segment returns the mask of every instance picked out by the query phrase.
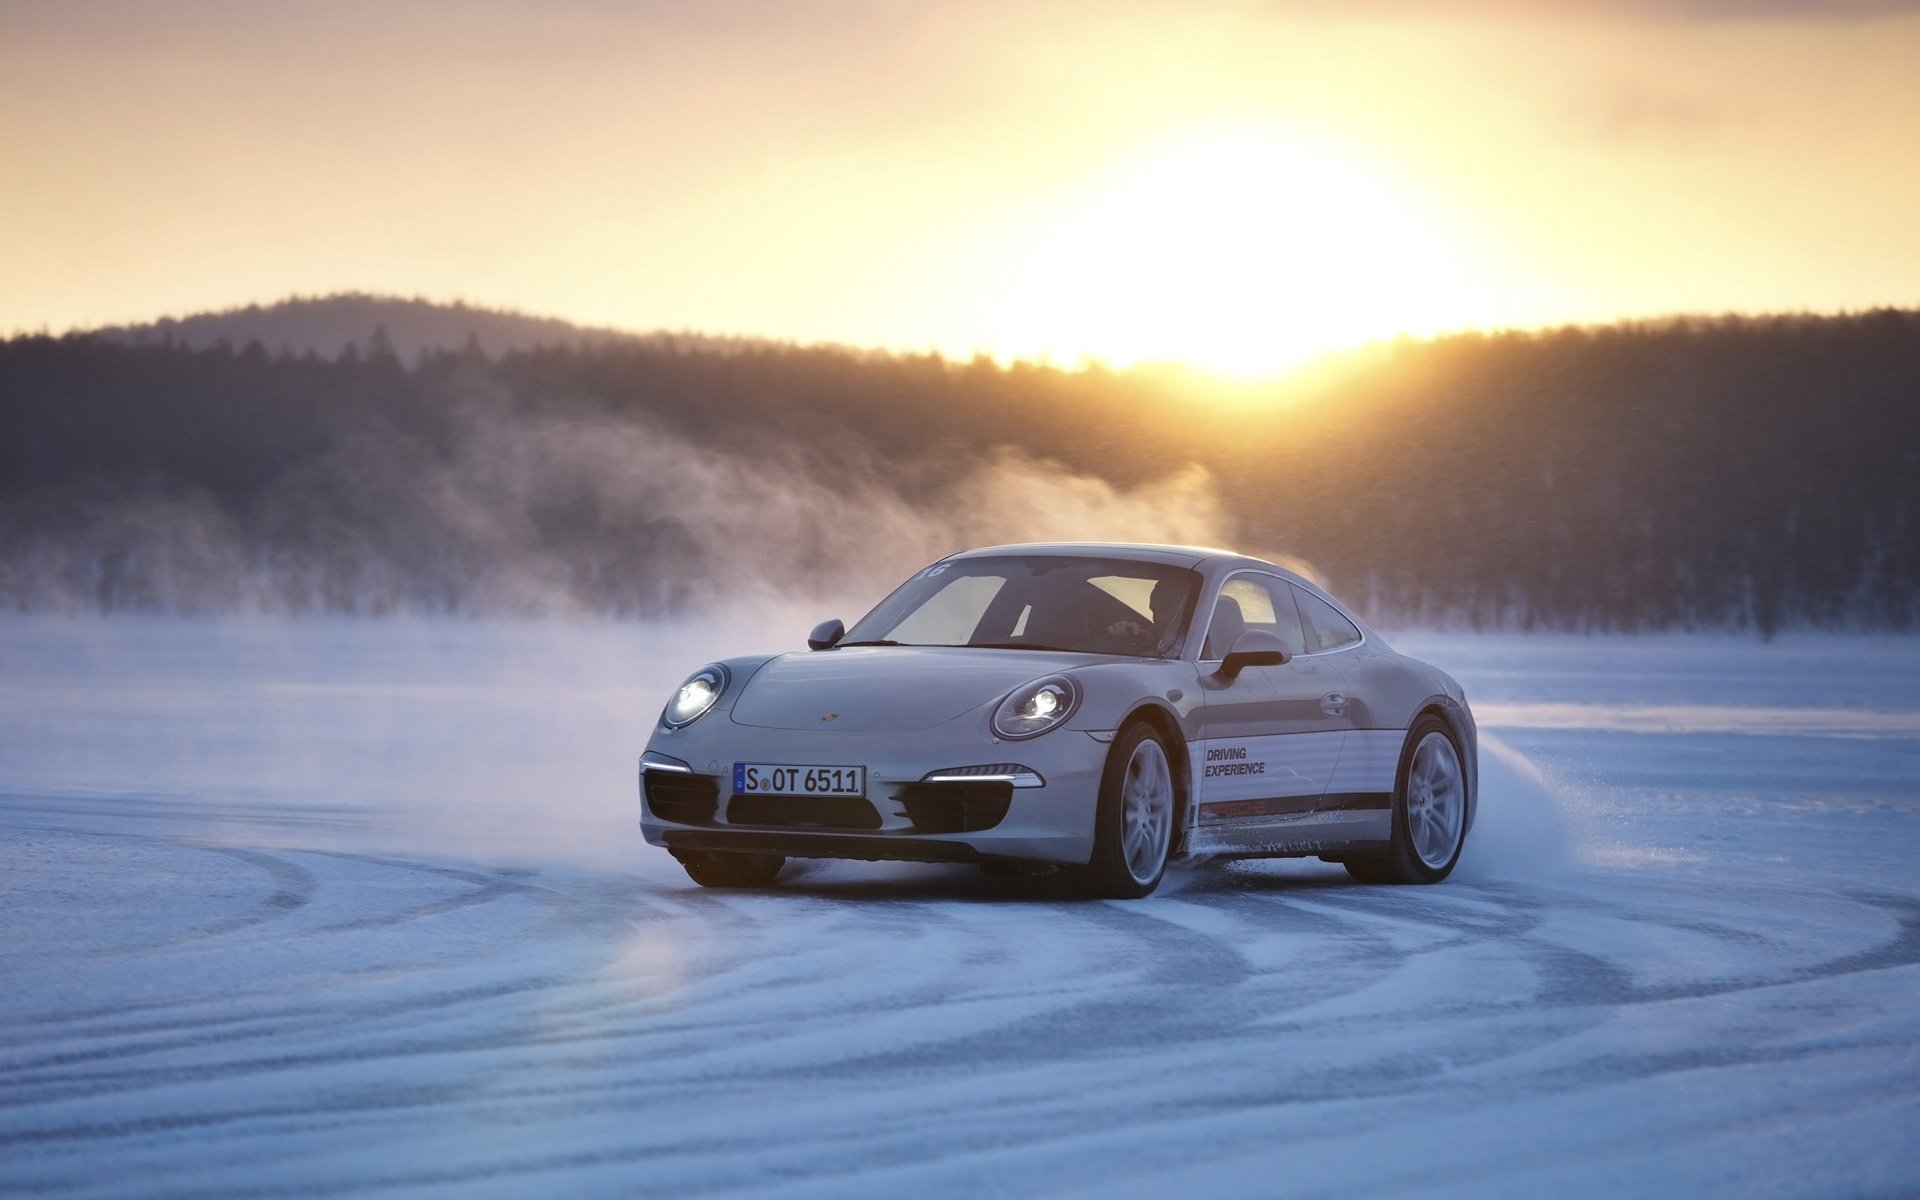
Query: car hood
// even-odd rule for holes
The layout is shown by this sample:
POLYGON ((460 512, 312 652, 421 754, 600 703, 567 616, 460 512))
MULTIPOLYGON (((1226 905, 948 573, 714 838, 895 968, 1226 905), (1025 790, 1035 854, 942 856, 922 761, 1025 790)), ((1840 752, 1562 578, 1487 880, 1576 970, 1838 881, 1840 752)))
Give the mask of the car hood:
POLYGON ((850 732, 907 731, 931 728, 994 701, 1024 682, 1077 667, 1112 659, 1099 655, 948 647, 850 647, 828 651, 792 653, 774 658, 753 674, 731 711, 731 720, 742 725, 787 729, 827 729, 850 732))

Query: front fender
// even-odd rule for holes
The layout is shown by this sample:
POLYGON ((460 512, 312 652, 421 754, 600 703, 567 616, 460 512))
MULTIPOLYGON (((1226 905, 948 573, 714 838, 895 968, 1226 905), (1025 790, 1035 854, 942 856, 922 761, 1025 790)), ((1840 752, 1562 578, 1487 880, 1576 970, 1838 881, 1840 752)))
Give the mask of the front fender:
POLYGON ((1116 730, 1143 705, 1155 706, 1164 712, 1182 737, 1191 738, 1197 731, 1197 714, 1203 702, 1198 667, 1182 660, 1126 660, 1070 672, 1082 691, 1081 707, 1069 721, 1069 730, 1105 735, 1116 730))

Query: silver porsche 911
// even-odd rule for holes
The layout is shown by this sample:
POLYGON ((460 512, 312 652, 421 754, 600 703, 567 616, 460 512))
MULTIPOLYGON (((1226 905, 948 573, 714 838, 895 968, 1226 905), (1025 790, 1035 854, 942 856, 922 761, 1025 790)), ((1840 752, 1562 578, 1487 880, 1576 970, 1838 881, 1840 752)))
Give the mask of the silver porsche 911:
POLYGON ((1313 582, 1268 562, 1216 549, 1110 544, 1038 544, 988 548, 952 555, 916 573, 850 629, 830 620, 812 631, 808 651, 727 659, 697 670, 668 701, 639 764, 644 838, 670 851, 702 886, 767 886, 790 857, 978 863, 1070 870, 1086 892, 1123 899, 1151 894, 1173 858, 1319 855, 1364 882, 1436 883, 1452 872, 1475 814, 1477 729, 1459 684, 1438 669, 1401 655, 1313 582))

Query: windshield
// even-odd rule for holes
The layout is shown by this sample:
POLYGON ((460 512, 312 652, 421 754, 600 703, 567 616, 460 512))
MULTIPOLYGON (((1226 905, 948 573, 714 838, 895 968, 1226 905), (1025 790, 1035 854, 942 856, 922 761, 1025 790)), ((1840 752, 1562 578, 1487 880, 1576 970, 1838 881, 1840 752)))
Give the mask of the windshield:
POLYGON ((1184 568, 1117 559, 1045 556, 1007 556, 949 561, 930 566, 905 583, 852 628, 840 644, 908 644, 1058 650, 1114 655, 1170 657, 1178 653, 1200 583, 1197 573, 1184 568))

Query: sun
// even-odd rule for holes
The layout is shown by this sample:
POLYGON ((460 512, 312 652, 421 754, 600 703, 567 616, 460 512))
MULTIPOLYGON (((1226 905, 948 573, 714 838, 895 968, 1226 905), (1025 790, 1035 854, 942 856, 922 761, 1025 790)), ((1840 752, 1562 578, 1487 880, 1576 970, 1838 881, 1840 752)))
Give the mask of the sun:
POLYGON ((1322 353, 1404 333, 1419 334, 1461 326, 1470 320, 1473 271, 1459 241, 1407 185, 1376 166, 1309 139, 1264 131, 1195 136, 1153 151, 1055 198, 1027 225, 1014 285, 1001 292, 1002 316, 1010 341, 1060 362, 1090 356, 1118 365, 1167 360, 1234 375, 1267 375, 1300 365, 1322 353))

